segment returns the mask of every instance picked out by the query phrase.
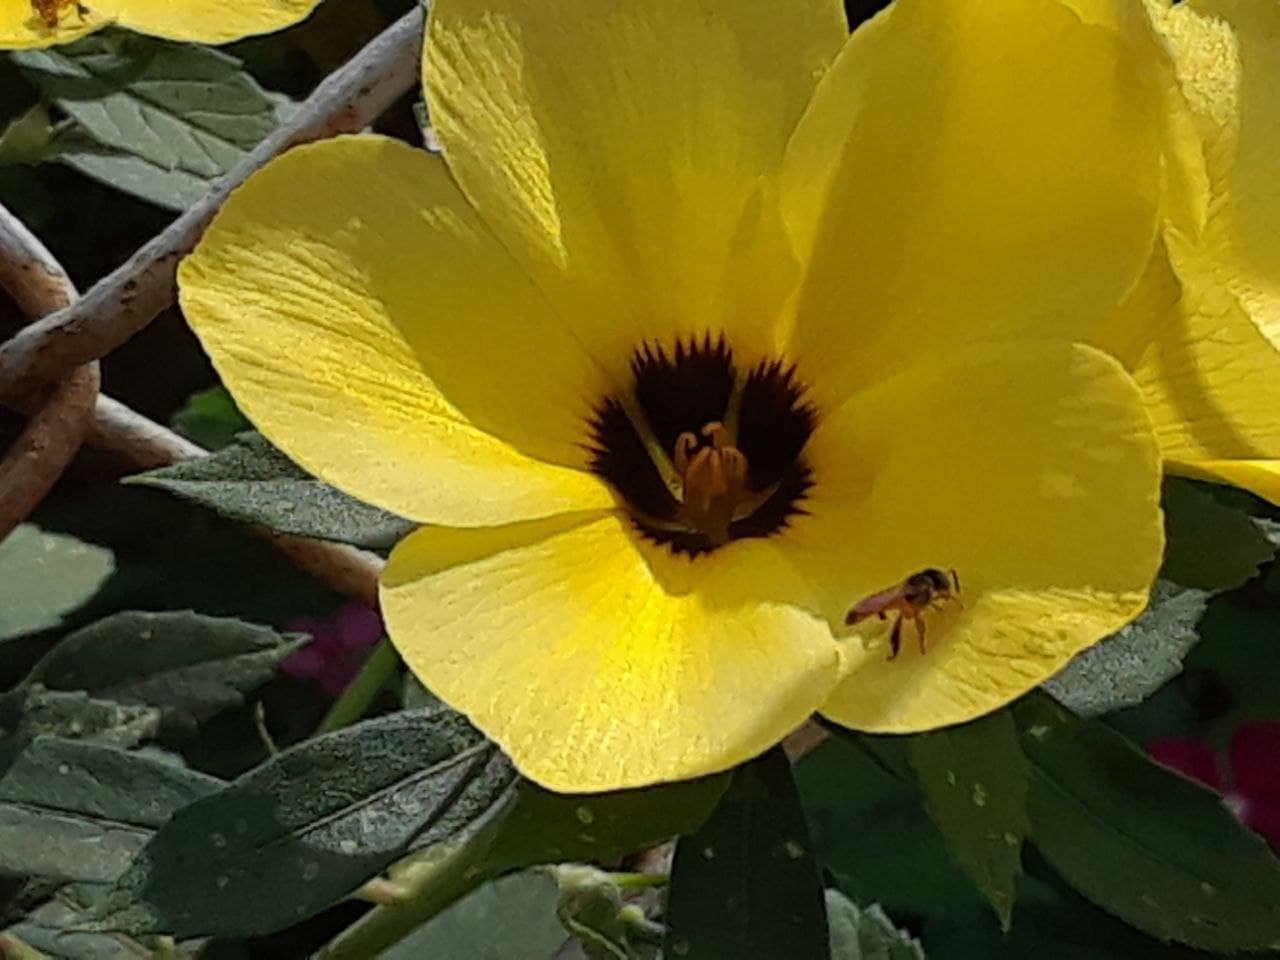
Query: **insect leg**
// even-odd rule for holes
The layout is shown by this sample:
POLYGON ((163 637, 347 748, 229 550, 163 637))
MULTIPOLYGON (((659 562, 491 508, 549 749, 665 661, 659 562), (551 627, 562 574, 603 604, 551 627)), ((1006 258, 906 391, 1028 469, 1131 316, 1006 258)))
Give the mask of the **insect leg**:
POLYGON ((892 628, 890 635, 890 641, 891 653, 888 659, 893 660, 898 656, 901 646, 901 635, 904 617, 899 613, 892 628))
POLYGON ((922 655, 926 652, 925 637, 925 623, 922 614, 918 611, 914 611, 911 616, 917 632, 920 652, 922 655))

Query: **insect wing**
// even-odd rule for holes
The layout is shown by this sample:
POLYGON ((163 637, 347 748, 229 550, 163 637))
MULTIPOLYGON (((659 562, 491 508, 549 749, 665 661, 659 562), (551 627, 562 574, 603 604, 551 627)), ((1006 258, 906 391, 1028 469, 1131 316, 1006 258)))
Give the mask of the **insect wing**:
POLYGON ((898 584, 871 595, 859 601, 851 608, 846 617, 846 624, 851 625, 869 617, 903 605, 905 594, 905 588, 903 584, 898 584))

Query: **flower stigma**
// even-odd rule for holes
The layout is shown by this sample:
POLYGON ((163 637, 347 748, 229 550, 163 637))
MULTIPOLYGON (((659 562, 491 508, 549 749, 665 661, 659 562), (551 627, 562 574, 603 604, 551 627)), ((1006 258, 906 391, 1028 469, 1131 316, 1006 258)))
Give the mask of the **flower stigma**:
POLYGON ((804 512, 801 502, 814 481, 802 451, 816 423, 816 411, 805 399, 807 392, 791 365, 777 359, 762 361, 741 376, 726 338, 708 335, 677 341, 671 350, 653 342, 642 344, 631 357, 632 387, 624 396, 608 396, 597 404, 591 422, 591 468, 619 494, 636 528, 650 539, 693 558, 739 538, 768 536, 785 528, 791 517, 804 512))

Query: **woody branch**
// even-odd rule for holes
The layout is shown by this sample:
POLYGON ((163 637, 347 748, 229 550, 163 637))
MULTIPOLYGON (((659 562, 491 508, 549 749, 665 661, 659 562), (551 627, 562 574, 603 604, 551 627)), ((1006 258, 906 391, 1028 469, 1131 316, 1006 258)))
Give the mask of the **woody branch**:
POLYGON ((0 402, 13 406, 42 385, 55 382, 72 368, 104 356, 128 340, 176 300, 176 265, 194 246, 229 194, 254 172, 290 146, 364 128, 418 82, 424 13, 416 7, 368 44, 359 54, 320 84, 292 116, 245 158, 203 199, 180 216, 115 271, 94 285, 81 299, 28 326, 0 346, 0 402))
MULTIPOLYGON (((30 416, 24 431, 0 461, 0 538, 32 512, 63 472, 82 442, 115 452, 134 468, 148 469, 207 454, 205 450, 98 392, 97 360, 124 343, 176 300, 176 264, 193 246, 231 191, 276 155, 295 144, 362 129, 417 83, 424 12, 419 7, 397 21, 318 87, 288 122, 265 140, 208 195, 79 299, 66 273, 47 249, 8 211, 0 207, 0 283, 27 317, 38 318, 0 346, 0 403, 30 416)), ((348 546, 293 537, 257 528, 296 564, 339 592, 373 605, 382 561, 376 556, 348 546)))

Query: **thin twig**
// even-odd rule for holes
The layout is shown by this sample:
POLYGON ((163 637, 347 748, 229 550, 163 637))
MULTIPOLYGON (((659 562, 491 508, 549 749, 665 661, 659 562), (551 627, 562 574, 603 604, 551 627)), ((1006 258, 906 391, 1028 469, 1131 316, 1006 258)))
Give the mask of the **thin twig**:
POLYGON ((205 456, 209 453, 203 448, 108 396, 100 395, 96 405, 94 419, 90 426, 87 440, 93 447, 116 454, 139 470, 149 470, 205 456))
POLYGON ((66 272, 41 241, 8 209, 0 204, 0 286, 8 292, 24 315, 30 318, 39 318, 62 309, 72 304, 76 297, 75 288, 66 272))
POLYGON ((423 9, 416 7, 372 41, 358 55, 320 84, 294 115, 221 180, 218 186, 130 258, 126 263, 91 288, 78 302, 24 329, 0 347, 0 402, 13 403, 15 399, 62 377, 71 368, 106 355, 142 329, 175 300, 177 263, 192 249, 231 191, 262 166, 292 145, 364 128, 418 81, 423 22, 423 9))
POLYGON ((789 758, 793 763, 797 762, 824 742, 830 736, 825 729, 813 720, 809 720, 783 740, 783 746, 789 758))
POLYGON ((23 431, 8 449, 0 463, 0 540, 27 518, 45 498, 81 446, 91 417, 99 385, 96 363, 75 369, 55 390, 48 394, 27 422, 23 431))
MULTIPOLYGON (((150 469, 207 455, 204 449, 99 392, 95 362, 79 369, 42 404, 19 394, 14 408, 33 414, 26 429, 0 465, 0 537, 29 514, 64 469, 84 438, 95 447, 113 452, 137 469, 150 469)), ((24 310, 39 314, 74 301, 75 290, 57 259, 8 211, 0 205, 0 281, 24 310)), ((262 527, 252 527, 256 533, 270 541, 297 566, 337 592, 376 608, 377 582, 383 563, 378 556, 349 546, 283 535, 262 527)))
MULTIPOLYGON (((0 461, 0 540, 31 514, 57 481, 83 442, 99 388, 99 374, 96 362, 72 370, 61 383, 40 397, 27 397, 21 411, 31 414, 23 431, 0 461)), ((0 288, 6 289, 27 317, 39 318, 74 303, 77 292, 62 267, 47 249, 7 208, 0 204, 0 288)))

